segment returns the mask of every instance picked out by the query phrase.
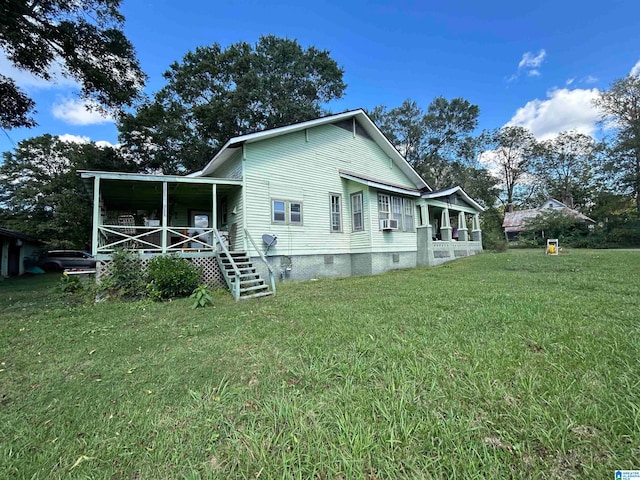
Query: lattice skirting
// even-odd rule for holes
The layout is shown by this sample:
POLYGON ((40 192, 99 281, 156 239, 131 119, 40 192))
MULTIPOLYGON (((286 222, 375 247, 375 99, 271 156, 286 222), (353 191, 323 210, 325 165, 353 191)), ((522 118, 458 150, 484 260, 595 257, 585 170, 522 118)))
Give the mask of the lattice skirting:
MULTIPOLYGON (((201 282, 213 287, 221 287, 226 288, 226 282, 218 264, 216 257, 194 257, 185 259, 196 266, 201 272, 201 282)), ((97 264, 96 279, 98 283, 103 279, 109 277, 112 273, 111 271, 112 261, 102 261, 97 264)), ((143 272, 145 270, 150 259, 146 258, 141 260, 143 272)))

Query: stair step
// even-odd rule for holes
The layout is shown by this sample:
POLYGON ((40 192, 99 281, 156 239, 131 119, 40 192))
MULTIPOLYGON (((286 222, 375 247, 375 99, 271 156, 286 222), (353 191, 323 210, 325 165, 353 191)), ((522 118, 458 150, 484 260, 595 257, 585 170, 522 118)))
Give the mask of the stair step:
POLYGON ((260 279, 241 280, 240 285, 241 288, 245 287, 245 286, 257 284, 260 285, 265 285, 265 284, 264 280, 259 278, 260 279))
POLYGON ((240 280, 245 279, 252 277, 256 277, 259 278, 259 276, 257 273, 253 272, 248 272, 250 273, 241 273, 239 276, 240 280))
POLYGON ((268 286, 264 284, 260 284, 262 285, 258 285, 250 287, 242 288, 241 286, 240 290, 241 294, 244 292, 258 290, 263 290, 268 289, 268 286))
MULTIPOLYGON (((251 267, 252 268, 239 268, 241 278, 244 274, 245 276, 252 275, 258 276, 257 272, 255 272, 255 268, 251 267)), ((234 278, 236 277, 236 275, 235 270, 231 269, 226 271, 227 276, 234 278)))
POLYGON ((245 295, 240 297, 240 299, 258 298, 260 297, 273 296, 273 292, 269 291, 265 291, 267 292, 261 292, 250 295, 245 295))

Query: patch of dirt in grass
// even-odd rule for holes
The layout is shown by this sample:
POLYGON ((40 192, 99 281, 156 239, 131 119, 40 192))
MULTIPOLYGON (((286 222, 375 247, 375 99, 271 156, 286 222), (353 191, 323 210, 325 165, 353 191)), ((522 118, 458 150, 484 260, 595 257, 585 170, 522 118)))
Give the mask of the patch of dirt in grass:
POLYGON ((485 444, 501 449, 507 451, 513 455, 513 449, 512 445, 507 442, 503 442, 502 440, 495 436, 488 436, 483 439, 485 444))
POLYGON ((565 479, 568 478, 578 478, 571 473, 580 473, 584 470, 582 466, 583 460, 579 452, 574 450, 570 450, 565 453, 557 453, 554 459, 550 459, 551 468, 550 473, 551 478, 565 479))
POLYGON ((595 436, 600 433, 597 428, 585 425, 577 425, 571 429, 572 433, 578 437, 582 439, 590 438, 595 436))

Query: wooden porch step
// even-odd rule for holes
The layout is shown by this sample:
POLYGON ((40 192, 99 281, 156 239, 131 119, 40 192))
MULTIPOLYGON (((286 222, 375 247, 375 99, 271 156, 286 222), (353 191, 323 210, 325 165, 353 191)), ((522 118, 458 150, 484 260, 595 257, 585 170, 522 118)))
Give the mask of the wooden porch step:
POLYGON ((262 283, 262 284, 254 286, 243 288, 241 286, 240 291, 241 294, 245 292, 259 290, 263 290, 268 289, 268 286, 266 284, 262 283))
POLYGON ((273 296, 273 292, 271 291, 267 291, 265 292, 261 292, 250 295, 245 295, 240 297, 240 299, 258 298, 260 297, 273 296))

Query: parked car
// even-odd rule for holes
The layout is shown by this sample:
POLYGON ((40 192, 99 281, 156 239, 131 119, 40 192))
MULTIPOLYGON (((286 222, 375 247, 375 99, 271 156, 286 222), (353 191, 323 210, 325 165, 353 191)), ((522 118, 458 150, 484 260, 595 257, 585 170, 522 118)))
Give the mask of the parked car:
POLYGON ((67 269, 94 269, 96 266, 96 260, 92 255, 87 252, 79 250, 52 250, 47 252, 41 259, 40 264, 43 269, 49 271, 59 271, 67 269))

